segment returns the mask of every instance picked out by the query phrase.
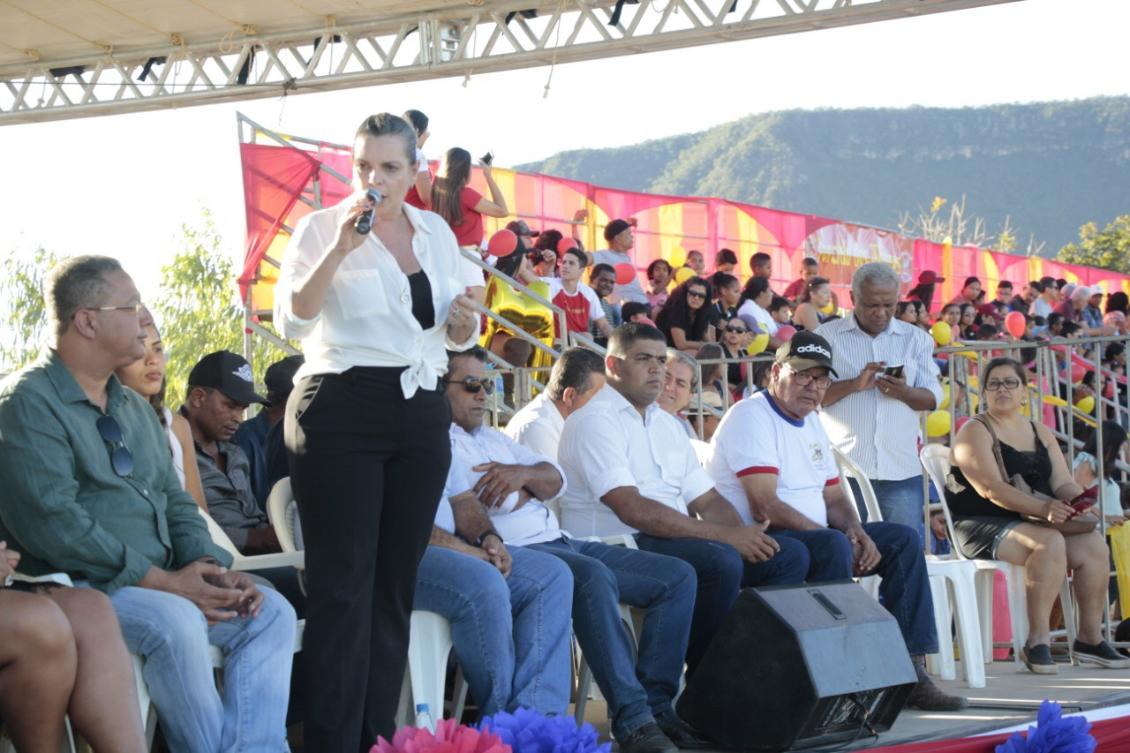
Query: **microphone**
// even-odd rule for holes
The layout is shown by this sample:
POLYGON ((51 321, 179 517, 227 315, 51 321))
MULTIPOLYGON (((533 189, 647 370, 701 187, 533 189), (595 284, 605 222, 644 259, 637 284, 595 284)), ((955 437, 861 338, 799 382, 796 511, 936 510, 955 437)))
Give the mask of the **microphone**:
POLYGON ((366 192, 367 198, 372 202, 373 206, 368 210, 360 215, 355 222, 355 229, 359 234, 366 235, 370 232, 373 224, 376 206, 381 202, 383 198, 379 191, 373 188, 369 188, 366 192))

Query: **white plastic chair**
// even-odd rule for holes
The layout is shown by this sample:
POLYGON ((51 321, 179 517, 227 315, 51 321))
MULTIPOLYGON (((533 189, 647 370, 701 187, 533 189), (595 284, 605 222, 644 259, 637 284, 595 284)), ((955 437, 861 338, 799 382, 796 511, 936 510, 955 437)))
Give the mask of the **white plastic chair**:
MULTIPOLYGON (((955 619, 961 651, 964 678, 969 688, 985 687, 984 663, 981 638, 979 634, 980 620, 975 588, 976 568, 970 563, 958 560, 945 560, 927 555, 926 560, 940 653, 928 657, 931 671, 946 680, 955 680, 956 672, 951 627, 955 619)), ((870 521, 881 522, 883 518, 876 495, 865 473, 839 449, 832 448, 840 472, 841 482, 846 484, 846 477, 854 478, 859 486, 870 521)), ((863 585, 877 597, 879 578, 872 576, 863 585)), ((844 489, 854 504, 854 495, 849 484, 844 489)))
MULTIPOLYGON (((1025 585, 1025 566, 995 560, 969 559, 964 556, 956 542, 953 520, 945 498, 946 478, 950 470, 949 448, 939 444, 928 444, 920 451, 920 460, 938 494, 955 560, 971 562, 975 568, 975 591, 981 628, 982 654, 984 662, 992 662, 993 586, 995 572, 1001 572, 1005 578, 1011 627, 1014 663, 1022 663, 1021 652, 1028 633, 1027 604, 1025 585)), ((1069 581, 1065 578, 1060 591, 1064 620, 1067 630, 1069 653, 1076 634, 1075 615, 1069 581)))

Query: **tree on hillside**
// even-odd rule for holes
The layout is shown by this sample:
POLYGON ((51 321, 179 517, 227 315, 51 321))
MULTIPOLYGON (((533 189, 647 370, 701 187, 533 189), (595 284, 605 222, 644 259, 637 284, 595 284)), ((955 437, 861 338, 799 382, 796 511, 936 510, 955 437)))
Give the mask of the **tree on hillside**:
MULTIPOLYGON (((222 243, 208 212, 204 211, 198 226, 182 226, 183 244, 169 264, 162 267, 159 292, 151 307, 161 328, 161 335, 168 357, 166 404, 174 409, 183 403, 187 376, 197 361, 205 354, 221 349, 243 354, 243 308, 239 300, 237 278, 232 260, 222 251, 222 243)), ((262 338, 254 337, 253 368, 260 381, 267 365, 286 354, 262 338)))
POLYGON ((1099 267, 1123 274, 1130 274, 1130 214, 1125 214, 1117 217, 1101 231, 1093 221, 1079 227, 1079 242, 1066 245, 1058 252, 1058 258, 1063 262, 1099 267))
POLYGON ((43 293, 46 276, 59 260, 55 253, 41 247, 30 253, 14 253, 5 258, 0 269, 0 299, 7 302, 0 321, 0 374, 18 369, 35 359, 47 343, 46 314, 43 293))
POLYGON ((1034 236, 1030 236, 1026 248, 1020 250, 1017 233, 1011 225, 1011 220, 1008 216, 996 234, 990 232, 984 219, 966 212, 966 198, 964 194, 958 202, 949 202, 945 197, 935 196, 928 209, 919 208, 918 214, 904 213, 898 223, 898 232, 911 237, 917 237, 939 243, 949 240, 954 246, 974 246, 1006 253, 1022 253, 1028 255, 1039 255, 1045 244, 1036 242, 1034 236))

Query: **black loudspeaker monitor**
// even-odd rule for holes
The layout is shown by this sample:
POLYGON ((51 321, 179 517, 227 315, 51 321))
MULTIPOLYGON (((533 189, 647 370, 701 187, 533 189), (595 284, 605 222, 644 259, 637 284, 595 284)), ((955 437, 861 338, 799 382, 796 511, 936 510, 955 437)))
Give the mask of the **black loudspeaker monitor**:
POLYGON ((721 747, 748 750, 788 750, 840 742, 890 728, 916 682, 916 675, 896 620, 855 582, 743 590, 677 703, 679 716, 721 747))

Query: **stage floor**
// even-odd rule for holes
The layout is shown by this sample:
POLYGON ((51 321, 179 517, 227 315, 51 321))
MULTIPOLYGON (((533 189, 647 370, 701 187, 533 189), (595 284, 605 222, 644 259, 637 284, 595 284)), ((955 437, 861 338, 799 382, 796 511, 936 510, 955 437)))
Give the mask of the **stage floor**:
MULTIPOLYGON (((1052 676, 1034 675, 1019 665, 1007 662, 995 662, 986 666, 986 688, 969 689, 960 681, 936 681, 949 692, 967 697, 972 704, 984 704, 993 708, 970 708, 962 712, 943 714, 908 710, 901 713, 892 728, 876 739, 868 738, 841 750, 862 750, 887 745, 967 737, 1035 721, 1037 708, 1042 700, 1049 699, 1062 704, 1065 713, 1088 710, 1130 702, 1130 670, 1107 670, 1059 664, 1059 674, 1052 676)), ((586 710, 586 717, 595 724, 603 736, 609 735, 604 701, 591 700, 586 710)))

